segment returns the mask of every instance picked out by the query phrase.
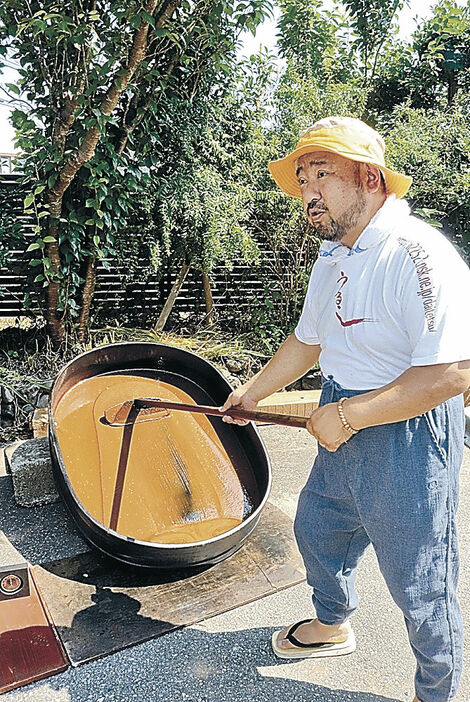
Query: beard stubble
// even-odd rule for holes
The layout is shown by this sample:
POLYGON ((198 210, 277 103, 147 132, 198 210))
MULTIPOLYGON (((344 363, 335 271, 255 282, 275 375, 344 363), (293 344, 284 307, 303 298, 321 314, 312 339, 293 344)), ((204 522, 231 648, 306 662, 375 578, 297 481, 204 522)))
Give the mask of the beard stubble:
POLYGON ((361 186, 357 186, 356 195, 356 199, 336 221, 331 216, 329 220, 326 224, 318 223, 313 225, 316 232, 322 239, 329 241, 340 241, 357 223, 366 206, 366 200, 361 186))

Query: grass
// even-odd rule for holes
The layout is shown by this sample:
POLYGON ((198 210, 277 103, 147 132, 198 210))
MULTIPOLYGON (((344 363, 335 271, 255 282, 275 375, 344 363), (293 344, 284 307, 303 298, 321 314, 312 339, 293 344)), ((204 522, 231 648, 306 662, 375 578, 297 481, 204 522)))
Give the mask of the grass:
POLYGON ((200 355, 207 360, 215 361, 222 360, 228 356, 235 356, 250 359, 259 359, 263 360, 267 358, 263 353, 248 349, 243 343, 243 337, 233 338, 225 338, 220 331, 204 331, 195 336, 186 337, 173 333, 165 332, 157 333, 152 330, 115 326, 90 331, 90 340, 86 348, 93 348, 99 345, 129 341, 135 341, 161 343, 192 351, 200 355))

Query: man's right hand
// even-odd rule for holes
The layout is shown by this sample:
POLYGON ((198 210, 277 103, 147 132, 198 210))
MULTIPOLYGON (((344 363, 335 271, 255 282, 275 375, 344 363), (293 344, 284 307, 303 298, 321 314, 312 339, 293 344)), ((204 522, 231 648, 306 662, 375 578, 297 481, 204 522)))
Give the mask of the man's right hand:
MULTIPOLYGON (((251 397, 249 391, 249 383, 240 386, 233 391, 228 397, 223 406, 220 407, 221 411, 226 411, 231 407, 237 406, 239 408, 250 410, 255 410, 258 403, 259 402, 251 397)), ((247 425, 250 421, 246 420, 233 418, 227 415, 222 418, 224 422, 237 424, 241 426, 247 425)))
MULTIPOLYGON (((320 345, 309 345, 299 341, 293 332, 284 342, 266 365, 244 384, 234 390, 220 409, 224 411, 235 406, 248 410, 254 410, 261 398, 265 398, 302 376, 317 362, 321 349, 320 345)), ((242 426, 247 425, 248 421, 225 416, 222 421, 238 424, 242 426)))

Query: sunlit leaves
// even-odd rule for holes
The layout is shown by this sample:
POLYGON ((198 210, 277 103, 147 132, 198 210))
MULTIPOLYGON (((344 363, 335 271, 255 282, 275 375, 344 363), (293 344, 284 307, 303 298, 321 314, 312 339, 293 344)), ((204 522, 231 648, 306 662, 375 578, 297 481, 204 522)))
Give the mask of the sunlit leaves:
POLYGON ((307 79, 344 80, 355 72, 354 64, 351 60, 351 50, 346 39, 347 26, 343 15, 336 9, 325 9, 323 0, 280 0, 279 4, 281 13, 278 23, 278 33, 277 37, 280 55, 286 58, 299 74, 307 79))
MULTIPOLYGON (((255 0, 242 4, 228 0, 180 0, 172 14, 162 19, 160 12, 166 5, 160 4, 152 15, 147 12, 148 5, 136 0, 94 3, 92 10, 73 0, 38 0, 31 5, 19 0, 6 0, 0 6, 0 55, 5 55, 4 46, 8 45, 20 67, 21 83, 9 85, 11 94, 25 96, 31 103, 13 111, 13 120, 17 133, 17 148, 23 152, 23 213, 32 220, 31 231, 38 239, 23 246, 34 269, 41 254, 45 278, 34 277, 40 287, 51 280, 54 257, 47 255, 59 245, 60 267, 53 277, 64 282, 60 292, 61 305, 75 315, 80 306, 83 265, 88 258, 104 258, 116 255, 118 239, 128 240, 127 223, 136 207, 136 197, 144 197, 150 185, 157 189, 188 147, 180 138, 172 139, 178 120, 170 120, 168 106, 176 97, 189 105, 195 102, 199 94, 215 98, 218 90, 224 91, 229 84, 235 59, 235 45, 239 32, 246 28, 254 29, 271 5, 269 0, 255 0), (98 129, 99 139, 94 154, 78 172, 57 208, 50 210, 49 205, 55 190, 60 186, 64 165, 74 159, 89 133, 98 129), (128 61, 133 40, 140 28, 148 24, 148 47, 130 82, 128 61), (103 99, 115 86, 123 92, 112 115, 105 114, 103 99)), ((195 132, 200 128, 198 108, 190 108, 188 117, 195 132)), ((10 220, 11 237, 22 237, 21 223, 10 220)))
POLYGON ((387 137, 387 151, 390 164, 397 169, 414 177, 410 196, 425 218, 443 224, 448 234, 470 254, 470 148, 469 95, 459 97, 451 108, 437 109, 417 109, 406 106, 397 107, 393 115, 393 121, 387 137))

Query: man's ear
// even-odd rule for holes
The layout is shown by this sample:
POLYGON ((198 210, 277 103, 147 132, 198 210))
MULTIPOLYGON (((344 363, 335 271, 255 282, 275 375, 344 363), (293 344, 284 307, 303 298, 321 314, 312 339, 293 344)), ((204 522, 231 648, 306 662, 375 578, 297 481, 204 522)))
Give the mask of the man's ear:
POLYGON ((381 191, 383 186, 380 171, 378 167, 371 164, 362 164, 364 168, 364 171, 362 175, 363 179, 364 186, 367 192, 371 194, 381 191))

